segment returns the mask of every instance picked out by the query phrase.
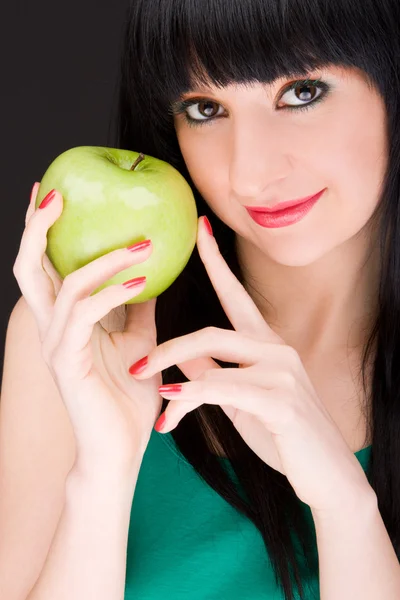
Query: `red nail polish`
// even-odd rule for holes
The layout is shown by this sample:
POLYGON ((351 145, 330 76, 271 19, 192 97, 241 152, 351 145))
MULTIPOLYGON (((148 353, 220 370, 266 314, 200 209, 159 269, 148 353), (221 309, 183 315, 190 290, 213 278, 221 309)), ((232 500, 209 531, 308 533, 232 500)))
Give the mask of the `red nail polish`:
POLYGON ((48 193, 42 201, 38 208, 42 209, 45 208, 54 198, 56 194, 56 190, 53 189, 48 193))
POLYGON ((166 419, 165 412, 159 417, 154 427, 155 430, 159 432, 162 430, 165 424, 166 419))
POLYGON ((206 229, 209 234, 209 235, 213 236, 213 231, 210 223, 207 217, 205 215, 204 217, 204 222, 206 229))
POLYGON ((129 373, 133 375, 141 373, 144 370, 148 363, 148 356, 146 356, 141 359, 135 363, 131 365, 129 369, 129 373))
POLYGON ((151 239, 150 241, 149 239, 142 242, 137 243, 127 247, 127 250, 132 251, 130 252, 141 251, 147 248, 151 245, 151 239))
POLYGON ((130 289, 131 288, 138 286, 147 281, 145 276, 141 276, 143 277, 134 278, 125 282, 123 282, 123 286, 130 289))
POLYGON ((159 393, 165 393, 169 394, 176 393, 180 393, 182 390, 182 384, 166 384, 168 385, 163 385, 159 387, 159 393))

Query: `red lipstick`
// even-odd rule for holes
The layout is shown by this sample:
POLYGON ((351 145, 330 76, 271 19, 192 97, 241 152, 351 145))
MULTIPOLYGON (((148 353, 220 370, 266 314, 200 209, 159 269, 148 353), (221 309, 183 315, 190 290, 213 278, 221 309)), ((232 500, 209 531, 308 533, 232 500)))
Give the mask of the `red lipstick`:
POLYGON ((302 199, 280 203, 271 208, 265 207, 245 207, 249 214, 255 222, 264 227, 270 228, 274 228, 291 225, 301 220, 310 211, 320 198, 327 188, 316 194, 302 199))

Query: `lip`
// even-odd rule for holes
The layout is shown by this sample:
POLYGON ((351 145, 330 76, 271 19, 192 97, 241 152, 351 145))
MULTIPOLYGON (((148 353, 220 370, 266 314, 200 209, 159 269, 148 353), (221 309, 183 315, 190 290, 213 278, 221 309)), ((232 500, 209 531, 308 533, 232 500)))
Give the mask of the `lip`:
POLYGON ((263 211, 247 210, 248 213, 253 220, 259 225, 266 228, 277 228, 284 227, 295 224, 305 217, 317 203, 320 198, 327 188, 326 188, 314 196, 311 196, 309 200, 298 203, 290 208, 287 208, 283 210, 269 212, 263 211))
POLYGON ((324 192, 326 188, 314 195, 306 197, 301 199, 283 202, 277 204, 273 207, 257 207, 243 206, 249 211, 259 213, 273 213, 277 212, 298 206, 304 203, 317 198, 324 192))

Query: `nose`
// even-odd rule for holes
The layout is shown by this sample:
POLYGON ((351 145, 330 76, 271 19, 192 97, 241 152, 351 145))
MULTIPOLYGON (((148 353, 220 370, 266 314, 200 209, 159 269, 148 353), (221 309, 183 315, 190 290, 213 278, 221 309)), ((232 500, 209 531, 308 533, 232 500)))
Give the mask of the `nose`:
POLYGON ((233 126, 229 174, 231 193, 244 205, 247 201, 262 197, 278 195, 278 184, 288 176, 292 168, 290 152, 290 141, 286 139, 282 128, 270 118, 255 113, 242 118, 233 126))

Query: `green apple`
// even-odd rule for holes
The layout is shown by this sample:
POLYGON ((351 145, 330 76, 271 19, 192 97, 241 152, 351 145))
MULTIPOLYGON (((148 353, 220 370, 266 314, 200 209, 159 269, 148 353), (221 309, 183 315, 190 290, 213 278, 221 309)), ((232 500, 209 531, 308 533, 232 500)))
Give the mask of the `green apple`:
POLYGON ((55 189, 62 194, 64 204, 62 214, 48 231, 46 253, 62 280, 67 275, 108 252, 148 239, 152 241, 153 249, 149 258, 144 262, 121 271, 94 290, 93 294, 108 286, 120 283, 135 277, 146 276, 146 288, 138 295, 125 304, 139 303, 158 296, 170 286, 184 269, 196 244, 198 221, 197 209, 191 187, 183 176, 170 163, 133 151, 104 147, 82 146, 67 150, 53 161, 43 176, 36 201, 36 208, 48 192, 55 189))

